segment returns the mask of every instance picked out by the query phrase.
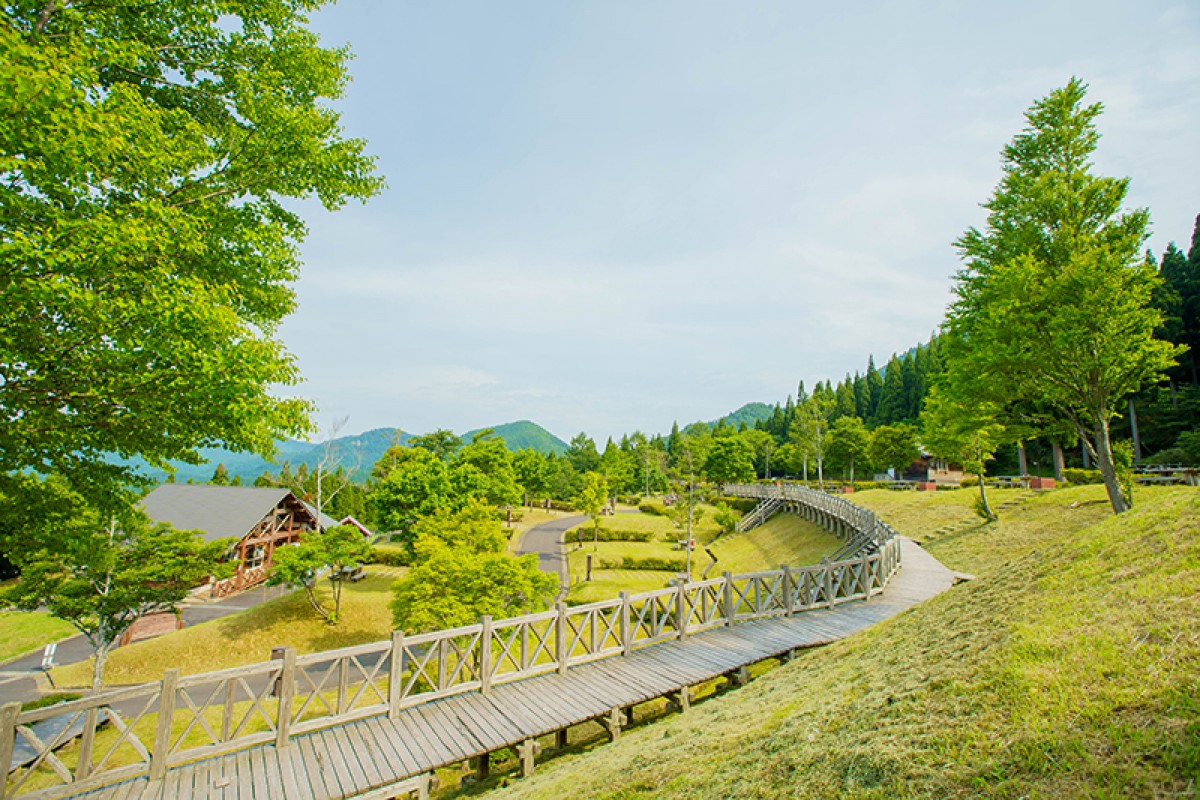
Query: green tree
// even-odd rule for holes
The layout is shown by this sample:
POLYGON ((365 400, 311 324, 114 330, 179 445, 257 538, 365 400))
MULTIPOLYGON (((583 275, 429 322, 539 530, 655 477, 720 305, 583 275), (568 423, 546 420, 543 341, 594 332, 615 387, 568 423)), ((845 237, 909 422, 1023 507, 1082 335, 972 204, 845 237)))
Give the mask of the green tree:
POLYGON ((419 534, 415 547, 418 563, 393 588, 392 612, 395 626, 409 633, 417 633, 466 625, 476 622, 481 614, 501 618, 544 609, 553 599, 559 588, 557 578, 538 569, 536 554, 516 557, 504 552, 506 537, 491 508, 474 502, 458 513, 425 520, 417 528, 419 534))
POLYGON ((19 581, 0 594, 0 602, 32 610, 42 607, 76 627, 94 648, 92 689, 101 688, 108 654, 128 628, 144 614, 175 610, 190 590, 204 584, 209 575, 226 576, 230 566, 218 562, 229 550, 232 540, 206 542, 194 531, 177 531, 164 524, 154 525, 128 502, 117 502, 109 509, 94 507, 58 475, 43 479, 21 473, 0 492, 0 550, 22 570, 19 581))
POLYGON ((823 472, 831 414, 836 402, 834 394, 818 384, 812 395, 796 406, 796 416, 795 433, 797 445, 805 452, 810 453, 817 465, 819 486, 824 489, 823 472))
POLYGON ((459 494, 452 483, 448 468, 437 456, 427 450, 412 448, 398 466, 391 470, 372 492, 370 502, 376 522, 385 530, 398 532, 402 541, 411 546, 415 539, 413 527, 419 519, 441 510, 454 512, 458 504, 459 494))
POLYGON ((297 382, 296 364, 277 338, 278 323, 295 305, 293 289, 304 230, 294 200, 313 197, 332 210, 351 198, 366 199, 382 187, 361 141, 344 138, 332 103, 345 88, 348 50, 321 48, 304 15, 317 4, 278 0, 233 4, 208 0, 164 0, 153 3, 16 2, 4 5, 0 18, 0 126, 0 415, 0 472, 59 473, 87 496, 118 498, 137 470, 108 458, 141 456, 156 467, 173 458, 199 464, 198 446, 221 442, 232 449, 269 453, 277 440, 308 430, 308 403, 271 395, 270 387, 297 382))
POLYGON ((754 463, 754 454, 751 446, 741 435, 732 435, 714 439, 703 465, 703 472, 712 482, 723 483, 753 480, 755 476, 754 463))
POLYGON ((493 436, 491 431, 483 431, 459 450, 453 461, 452 472, 458 472, 466 466, 478 471, 479 481, 467 482, 463 486, 479 487, 470 489, 459 489, 464 501, 469 497, 484 498, 494 504, 514 504, 520 502, 522 493, 517 481, 513 463, 513 455, 502 439, 493 436))
POLYGON ((872 431, 869 452, 871 460, 877 465, 899 470, 905 468, 921 454, 917 442, 917 430, 915 426, 905 423, 881 426, 872 431))
POLYGON ((861 419, 856 416, 844 416, 838 418, 831 426, 829 435, 828 452, 831 459, 836 459, 847 465, 851 484, 855 479, 855 465, 868 456, 871 440, 870 433, 861 419))
POLYGON ((583 475, 582 487, 576 499, 575 504, 578 510, 590 517, 593 523, 594 550, 598 543, 599 519, 608 501, 609 488, 607 482, 603 476, 596 472, 588 472, 583 475))
POLYGON ((524 448, 513 455, 513 468, 516 480, 522 488, 526 505, 535 497, 544 496, 548 490, 551 480, 552 468, 549 459, 541 452, 532 448, 524 448))
POLYGON ((359 529, 352 525, 335 525, 323 530, 305 533, 296 545, 278 548, 274 552, 268 583, 275 585, 283 584, 303 588, 310 604, 316 613, 330 625, 339 623, 343 587, 348 578, 348 571, 361 564, 370 557, 371 547, 359 529), (332 607, 328 607, 315 592, 322 571, 327 569, 326 576, 330 584, 332 607))
POLYGON ((219 463, 215 469, 213 474, 209 481, 210 484, 215 485, 226 486, 230 485, 230 475, 228 469, 224 463, 219 463))
MULTIPOLYGON (((438 429, 428 434, 413 437, 406 443, 410 447, 422 448, 429 451, 444 461, 449 461, 463 444, 463 440, 448 429, 438 429)), ((475 437, 475 441, 494 433, 492 429, 479 432, 475 437)))
POLYGON ((985 476, 987 463, 994 459, 996 449, 1002 443, 1005 430, 998 420, 999 408, 993 404, 976 402, 969 398, 954 397, 952 388, 944 387, 929 393, 921 417, 923 443, 932 455, 961 464, 964 470, 978 476, 980 495, 978 508, 981 516, 992 522, 997 518, 987 499, 985 476))
POLYGON ((1121 211, 1130 181, 1092 175, 1090 162, 1099 138, 1095 122, 1102 110, 1101 104, 1084 105, 1086 85, 1074 78, 1067 85, 1035 103, 1026 114, 1027 125, 1003 151, 1003 177, 985 207, 989 211, 985 230, 969 229, 955 244, 966 264, 958 275, 946 321, 948 366, 952 381, 978 399, 1003 403, 1025 400, 1042 403, 1073 425, 1100 469, 1114 513, 1126 510, 1111 453, 1110 424, 1124 398, 1169 369, 1180 349, 1153 336, 1163 317, 1149 304, 1159 277, 1140 255, 1150 222, 1146 210, 1121 211))

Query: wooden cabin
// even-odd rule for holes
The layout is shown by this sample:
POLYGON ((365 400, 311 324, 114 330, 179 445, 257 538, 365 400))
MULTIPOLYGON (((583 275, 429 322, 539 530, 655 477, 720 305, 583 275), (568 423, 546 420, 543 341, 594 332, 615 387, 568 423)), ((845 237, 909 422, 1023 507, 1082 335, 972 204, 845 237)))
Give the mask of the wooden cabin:
POLYGON ((164 484, 150 493, 142 502, 143 509, 153 520, 168 523, 180 530, 198 530, 207 541, 232 537, 236 542, 227 557, 237 565, 234 575, 213 584, 213 595, 222 596, 251 587, 265 581, 274 551, 279 547, 297 541, 304 533, 334 525, 336 521, 317 513, 286 488, 175 484, 164 484))

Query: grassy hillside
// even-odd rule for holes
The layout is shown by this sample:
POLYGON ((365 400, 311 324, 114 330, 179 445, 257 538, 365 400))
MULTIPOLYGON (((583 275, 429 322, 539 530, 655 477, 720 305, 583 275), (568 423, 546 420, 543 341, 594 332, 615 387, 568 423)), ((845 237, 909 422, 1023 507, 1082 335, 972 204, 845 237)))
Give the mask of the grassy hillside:
POLYGON ((1183 487, 1139 490, 1137 508, 1119 518, 1110 517, 1100 487, 1081 487, 1033 496, 1015 492, 1000 496, 1009 506, 998 523, 984 527, 970 516, 971 493, 863 493, 855 497, 925 544, 946 565, 978 577, 890 621, 770 672, 744 689, 694 707, 691 713, 630 731, 619 742, 541 764, 537 775, 491 794, 497 798, 536 798, 919 797, 1195 797, 1200 786, 1200 491, 1183 487))

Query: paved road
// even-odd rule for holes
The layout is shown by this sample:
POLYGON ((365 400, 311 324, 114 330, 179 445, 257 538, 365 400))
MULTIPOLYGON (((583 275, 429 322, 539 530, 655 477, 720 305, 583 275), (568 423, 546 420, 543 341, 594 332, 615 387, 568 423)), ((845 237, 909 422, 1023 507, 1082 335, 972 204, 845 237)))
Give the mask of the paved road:
MULTIPOLYGON (((42 655, 40 650, 0 665, 0 703, 32 701, 40 696, 39 679, 43 688, 50 688, 40 668, 42 655)), ((258 587, 224 599, 200 603, 189 603, 182 606, 183 622, 188 626, 236 613, 292 591, 283 586, 272 587, 258 587)), ((81 634, 59 642, 55 657, 55 666, 77 663, 92 657, 92 647, 81 634)))
POLYGON ((570 585, 565 549, 563 543, 563 536, 566 531, 583 523, 588 519, 585 515, 576 515, 552 520, 530 528, 523 535, 518 548, 518 554, 537 553, 539 557, 539 567, 545 572, 558 575, 561 589, 565 593, 570 585))

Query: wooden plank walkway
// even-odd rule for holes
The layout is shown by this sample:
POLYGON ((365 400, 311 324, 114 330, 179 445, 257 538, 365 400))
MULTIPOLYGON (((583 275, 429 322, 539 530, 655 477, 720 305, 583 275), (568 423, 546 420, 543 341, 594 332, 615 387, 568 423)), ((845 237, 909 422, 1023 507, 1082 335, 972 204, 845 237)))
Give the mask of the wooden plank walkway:
POLYGON ((830 643, 896 615, 952 586, 955 575, 912 541, 901 538, 902 567, 882 593, 870 599, 818 610, 720 627, 573 668, 563 674, 547 674, 497 686, 486 695, 479 692, 452 696, 403 710, 395 720, 382 715, 294 737, 282 751, 267 745, 171 768, 163 780, 133 779, 78 796, 97 800, 174 800, 178 798, 206 798, 210 800, 319 800, 388 798, 399 791, 398 782, 589 720, 608 719, 613 712, 734 672, 742 667, 801 648, 830 643))

